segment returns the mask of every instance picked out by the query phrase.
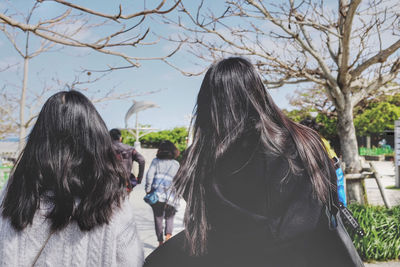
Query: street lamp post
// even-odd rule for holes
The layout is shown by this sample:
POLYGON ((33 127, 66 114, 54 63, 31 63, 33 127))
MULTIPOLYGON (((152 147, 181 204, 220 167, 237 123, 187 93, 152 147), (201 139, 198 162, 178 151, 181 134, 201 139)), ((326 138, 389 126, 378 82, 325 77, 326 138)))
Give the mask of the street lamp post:
POLYGON ((150 128, 140 127, 139 126, 138 112, 151 108, 159 107, 158 105, 152 102, 144 101, 137 101, 133 100, 133 104, 128 110, 125 116, 125 127, 128 131, 134 135, 136 140, 134 144, 134 146, 136 150, 140 150, 141 149, 141 145, 139 139, 141 137, 148 133, 152 132, 157 129, 150 128), (136 115, 135 130, 136 131, 134 131, 128 127, 128 122, 129 118, 133 115, 136 115), (142 135, 140 135, 140 131, 142 131, 142 135))
POLYGON ((136 139, 134 143, 134 146, 136 150, 141 148, 141 145, 139 139, 139 130, 138 115, 138 111, 136 114, 136 139))

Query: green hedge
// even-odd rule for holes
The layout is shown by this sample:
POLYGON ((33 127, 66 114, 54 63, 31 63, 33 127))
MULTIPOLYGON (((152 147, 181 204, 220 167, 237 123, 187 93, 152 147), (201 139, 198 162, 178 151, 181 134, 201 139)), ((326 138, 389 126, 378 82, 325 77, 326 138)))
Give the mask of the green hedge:
POLYGON ((359 154, 362 156, 368 155, 369 156, 388 155, 394 155, 394 150, 389 146, 385 146, 387 147, 378 147, 370 148, 360 147, 359 150, 359 154))
MULTIPOLYGON (((140 138, 141 146, 145 148, 158 148, 161 141, 168 140, 175 144, 181 153, 186 149, 187 145, 187 140, 188 132, 185 127, 177 127, 171 130, 164 130, 147 134, 140 138)), ((128 131, 122 129, 123 142, 132 146, 134 145, 135 139, 128 131)))
POLYGON ((353 213, 354 216, 358 221, 365 232, 365 237, 360 237, 354 233, 349 232, 353 239, 354 244, 363 260, 366 261, 381 261, 396 260, 400 259, 400 206, 396 206, 390 209, 380 206, 364 206, 353 204, 348 207, 353 213))

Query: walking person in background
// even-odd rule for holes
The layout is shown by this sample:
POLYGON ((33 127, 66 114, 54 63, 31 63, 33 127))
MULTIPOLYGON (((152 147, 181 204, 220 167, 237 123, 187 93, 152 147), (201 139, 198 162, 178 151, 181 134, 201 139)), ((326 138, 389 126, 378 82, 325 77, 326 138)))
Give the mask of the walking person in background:
POLYGON ((228 58, 212 65, 206 73, 198 95, 195 115, 193 144, 188 148, 176 178, 177 194, 181 194, 186 201, 185 230, 176 235, 146 258, 145 266, 195 267, 199 266, 238 267, 248 266, 277 267, 351 267, 364 266, 338 216, 335 197, 336 183, 335 170, 318 134, 306 127, 290 120, 275 104, 265 88, 262 80, 250 62, 242 58, 228 58))
POLYGON ((162 245, 164 241, 163 233, 164 232, 166 241, 172 236, 173 230, 174 217, 178 207, 179 198, 175 197, 175 191, 173 187, 173 180, 179 168, 179 163, 175 160, 179 155, 179 151, 173 143, 169 141, 162 141, 159 146, 156 157, 152 162, 147 173, 145 188, 147 194, 154 191, 158 198, 158 200, 155 204, 151 205, 154 214, 155 230, 159 245, 162 245), (165 218, 165 230, 163 231, 163 221, 165 218))
POLYGON ((133 211, 126 194, 126 179, 123 167, 114 152, 107 127, 91 102, 82 94, 76 91, 69 91, 56 93, 46 101, 28 138, 26 146, 20 155, 5 189, 0 194, 1 210, 0 223, 0 266, 84 266, 142 266, 144 260, 143 249, 137 233, 133 211))
POLYGON ((143 177, 145 165, 145 160, 143 156, 133 147, 122 143, 121 131, 115 128, 110 130, 110 135, 112 139, 112 143, 115 151, 116 151, 117 157, 121 160, 127 175, 129 181, 128 186, 128 190, 131 191, 136 185, 141 183, 143 177), (132 172, 132 167, 135 160, 138 164, 139 168, 137 178, 132 172))

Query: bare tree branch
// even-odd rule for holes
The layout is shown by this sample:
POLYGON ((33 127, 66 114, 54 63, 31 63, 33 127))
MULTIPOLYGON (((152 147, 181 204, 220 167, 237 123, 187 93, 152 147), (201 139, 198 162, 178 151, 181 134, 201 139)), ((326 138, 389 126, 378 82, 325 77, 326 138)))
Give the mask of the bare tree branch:
MULTIPOLYGON (((346 75, 348 67, 350 50, 350 42, 354 17, 356 11, 358 7, 362 0, 352 0, 348 7, 347 6, 347 11, 340 10, 340 16, 344 16, 344 20, 343 25, 338 25, 342 36, 341 41, 341 57, 339 62, 341 71, 338 76, 339 82, 343 84, 346 82, 341 79, 346 79, 346 75)), ((345 0, 340 3, 345 3, 345 0)), ((339 7, 342 8, 344 7, 339 7)))
POLYGON ((392 70, 388 73, 379 77, 379 78, 375 79, 367 85, 364 89, 365 90, 361 90, 358 92, 353 94, 352 104, 354 106, 367 96, 373 92, 378 90, 378 89, 382 88, 387 84, 391 82, 396 78, 397 78, 400 68, 400 58, 392 65, 392 70))
POLYGON ((358 153, 352 114, 354 106, 373 92, 396 80, 400 70, 398 61, 400 28, 400 7, 391 1, 336 0, 337 6, 327 5, 318 0, 306 0, 300 1, 290 0, 274 2, 263 0, 241 0, 235 1, 225 0, 225 6, 217 10, 209 1, 201 1, 197 9, 187 9, 182 2, 179 6, 182 16, 176 20, 166 19, 167 22, 181 28, 183 32, 179 37, 173 36, 168 38, 175 42, 184 42, 189 51, 198 58, 206 62, 215 61, 230 55, 249 57, 263 76, 265 85, 272 89, 289 84, 311 83, 320 88, 324 88, 326 96, 333 104, 337 112, 339 133, 345 162, 350 166, 348 170, 359 170, 361 166, 357 162, 358 153), (388 48, 382 50, 385 43, 388 48), (218 11, 220 15, 215 15, 218 11))
POLYGON ((397 51, 400 47, 400 39, 394 43, 389 47, 388 48, 381 51, 372 57, 362 63, 355 68, 354 70, 350 71, 350 75, 353 77, 357 77, 362 74, 363 70, 364 71, 371 66, 378 63, 385 62, 388 58, 390 56, 397 51))
POLYGON ((105 14, 107 13, 98 12, 88 8, 71 3, 67 1, 59 0, 37 0, 40 2, 49 1, 53 1, 72 8, 75 9, 85 12, 85 13, 101 17, 118 21, 120 19, 124 20, 128 20, 134 18, 148 15, 153 14, 165 14, 170 12, 176 8, 179 4, 181 0, 176 1, 176 2, 173 6, 168 9, 162 11, 161 9, 164 5, 166 2, 166 0, 162 0, 159 5, 155 8, 150 10, 144 10, 140 12, 124 15, 122 13, 122 7, 120 4, 119 9, 119 13, 115 15, 105 14))
MULTIPOLYGON (((96 51, 104 54, 117 56, 122 58, 126 61, 132 66, 137 67, 141 65, 136 61, 147 60, 161 60, 170 57, 175 54, 180 47, 179 46, 166 56, 156 57, 137 57, 131 56, 122 52, 110 50, 105 48, 121 46, 134 46, 141 42, 147 35, 148 31, 147 31, 135 41, 128 43, 108 43, 98 44, 97 42, 91 43, 82 42, 78 40, 65 35, 60 34, 56 32, 41 28, 40 25, 32 25, 20 23, 9 17, 5 15, 0 13, 0 19, 12 26, 16 27, 26 32, 26 31, 31 32, 38 36, 51 42, 67 46, 86 48, 90 48, 96 51), (52 33, 50 34, 52 35, 44 33, 46 32, 52 33)), ((106 38, 101 38, 109 40, 121 32, 114 33, 106 38)), ((121 30, 122 33, 125 30, 121 30)))
MULTIPOLYGON (((25 14, 14 7, 16 13, 11 13, 6 10, 0 14, 0 29, 20 56, 24 63, 22 85, 8 86, 4 89, 5 95, 11 92, 16 96, 11 100, 4 96, 0 100, 11 105, 0 105, 0 112, 8 116, 2 116, 8 118, 6 122, 1 121, 0 128, 9 123, 12 127, 5 128, 19 130, 21 150, 26 136, 27 129, 31 127, 37 118, 38 111, 45 98, 56 91, 55 87, 47 85, 47 78, 43 83, 43 87, 41 91, 29 88, 29 65, 31 59, 49 51, 55 51, 64 47, 87 48, 100 53, 115 56, 125 60, 128 64, 121 66, 110 67, 101 75, 96 75, 89 71, 85 72, 86 80, 78 77, 70 83, 52 79, 61 87, 85 91, 95 103, 108 101, 127 99, 152 92, 137 93, 133 91, 127 92, 122 92, 114 87, 95 91, 90 87, 112 71, 125 68, 139 67, 142 60, 158 60, 162 62, 171 57, 179 50, 182 44, 178 44, 172 51, 161 56, 139 57, 134 56, 128 48, 134 48, 140 45, 156 45, 160 40, 146 40, 150 34, 150 28, 141 29, 146 17, 153 15, 164 15, 175 9, 182 0, 171 0, 172 6, 168 8, 164 8, 169 1, 165 0, 160 0, 158 6, 152 9, 147 9, 131 14, 123 14, 122 6, 119 6, 119 14, 111 15, 103 13, 63 0, 37 0, 33 5, 31 9, 25 14), (43 5, 51 1, 57 3, 66 10, 62 10, 59 15, 43 16, 39 18, 35 12, 43 5), (86 33, 92 30, 96 30, 95 34, 91 34, 88 38, 86 33), (19 110, 19 118, 11 116, 19 110), (99 18, 106 19, 99 22, 99 18)), ((8 3, 12 8, 12 2, 8 3)))

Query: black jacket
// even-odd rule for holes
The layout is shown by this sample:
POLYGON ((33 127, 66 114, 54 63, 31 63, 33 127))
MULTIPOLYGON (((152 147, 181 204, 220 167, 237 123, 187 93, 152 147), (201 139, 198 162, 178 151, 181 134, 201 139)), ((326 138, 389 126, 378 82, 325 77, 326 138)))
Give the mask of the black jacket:
POLYGON ((137 181, 138 179, 138 183, 141 183, 143 177, 145 165, 145 160, 143 156, 139 153, 132 147, 128 145, 122 143, 118 141, 113 141, 113 148, 115 151, 117 155, 117 157, 121 160, 125 170, 128 174, 133 175, 131 172, 133 163, 134 160, 138 163, 139 167, 137 181))
POLYGON ((323 204, 315 197, 310 180, 303 169, 294 174, 290 174, 288 162, 284 158, 270 155, 259 145, 258 138, 247 138, 241 140, 231 148, 218 164, 213 176, 215 182, 210 182, 206 189, 207 217, 211 227, 208 237, 208 253, 201 257, 190 257, 183 247, 184 233, 180 233, 149 255, 144 266, 213 266, 224 267, 245 266, 298 267, 353 266, 347 261, 345 249, 339 244, 337 236, 328 229, 328 223, 323 210, 323 204))

